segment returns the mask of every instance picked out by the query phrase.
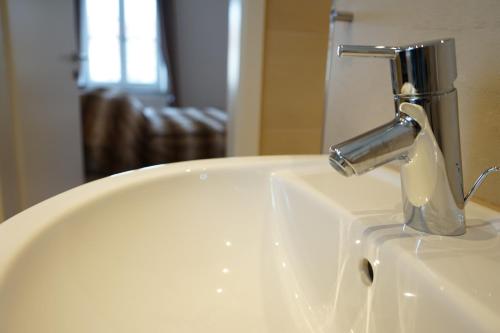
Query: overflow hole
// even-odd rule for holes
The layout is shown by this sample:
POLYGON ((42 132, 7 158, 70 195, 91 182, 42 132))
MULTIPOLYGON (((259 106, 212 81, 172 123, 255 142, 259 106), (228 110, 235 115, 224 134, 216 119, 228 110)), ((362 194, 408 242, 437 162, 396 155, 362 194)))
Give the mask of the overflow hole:
POLYGON ((368 261, 365 257, 361 262, 360 266, 361 278, 364 283, 368 286, 371 286, 373 282, 374 278, 374 271, 372 265, 369 260, 368 261))

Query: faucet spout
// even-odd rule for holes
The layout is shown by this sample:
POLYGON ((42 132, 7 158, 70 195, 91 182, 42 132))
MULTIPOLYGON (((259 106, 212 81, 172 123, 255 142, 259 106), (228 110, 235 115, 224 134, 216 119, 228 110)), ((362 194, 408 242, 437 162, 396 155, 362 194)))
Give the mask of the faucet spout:
POLYGON ((406 160, 408 153, 421 129, 419 124, 414 119, 407 115, 400 112, 393 120, 372 130, 353 138, 338 144, 331 146, 329 150, 330 154, 329 160, 332 167, 345 176, 359 175, 385 164, 394 160, 406 160))

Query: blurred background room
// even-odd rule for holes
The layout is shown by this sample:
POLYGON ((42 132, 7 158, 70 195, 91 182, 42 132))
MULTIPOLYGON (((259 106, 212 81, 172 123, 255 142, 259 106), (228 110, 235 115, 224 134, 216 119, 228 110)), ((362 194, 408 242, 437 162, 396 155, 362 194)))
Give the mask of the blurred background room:
MULTIPOLYGON (((469 1, 465 0, 425 1, 425 5, 417 6, 410 0, 351 1, 345 0, 0 0, 0 221, 63 191, 95 179, 142 167, 188 160, 234 156, 326 153, 329 146, 369 130, 393 118, 394 112, 388 64, 376 59, 338 59, 335 49, 340 43, 366 45, 405 45, 411 42, 454 37, 457 50, 459 104, 464 184, 469 189, 477 174, 500 160, 498 116, 500 78, 498 0, 469 1), (349 19, 336 17, 339 12, 353 13, 349 19)), ((478 192, 477 198, 499 205, 500 177, 493 177, 478 192)))
POLYGON ((125 171, 158 164, 205 158, 221 157, 225 156, 225 126, 227 118, 225 111, 227 36, 227 0, 200 1, 120 0, 77 0, 75 4, 75 30, 77 51, 72 59, 76 62, 75 77, 79 87, 83 134, 85 180, 91 180, 125 171))
POLYGON ((228 33, 228 0, 1 0, 0 5, 1 14, 0 47, 0 103, 1 161, 4 215, 8 216, 62 191, 88 181, 122 172, 152 165, 197 159, 224 157, 226 153, 226 104, 228 33))
POLYGON ((91 180, 147 166, 203 158, 287 154, 319 154, 324 144, 325 89, 332 0, 4 0, 0 0, 0 221, 52 196, 91 180))

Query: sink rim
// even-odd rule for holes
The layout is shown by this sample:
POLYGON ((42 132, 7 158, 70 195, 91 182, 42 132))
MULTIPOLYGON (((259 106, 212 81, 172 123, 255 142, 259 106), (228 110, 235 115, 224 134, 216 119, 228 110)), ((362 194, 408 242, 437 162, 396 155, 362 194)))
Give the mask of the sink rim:
POLYGON ((273 170, 305 164, 324 159, 323 155, 281 155, 279 156, 266 156, 232 157, 187 161, 168 164, 162 164, 124 172, 106 177, 77 186, 47 199, 24 210, 6 220, 0 224, 0 285, 5 274, 18 256, 32 240, 46 229, 59 222, 62 217, 92 202, 97 201, 101 198, 131 186, 153 181, 160 177, 170 177, 185 173, 189 168, 190 172, 227 169, 231 170, 262 169, 269 173, 273 170))

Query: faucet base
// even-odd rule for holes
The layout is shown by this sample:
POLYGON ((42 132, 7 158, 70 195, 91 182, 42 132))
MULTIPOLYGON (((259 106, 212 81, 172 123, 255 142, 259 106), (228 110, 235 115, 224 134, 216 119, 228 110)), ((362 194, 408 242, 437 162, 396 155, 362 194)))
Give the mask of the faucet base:
POLYGON ((465 234, 466 228, 464 211, 457 208, 452 210, 450 209, 445 214, 441 216, 437 214, 440 210, 433 211, 433 208, 429 206, 416 207, 407 201, 403 202, 405 219, 405 224, 415 230, 431 234, 446 236, 459 236, 465 234))

